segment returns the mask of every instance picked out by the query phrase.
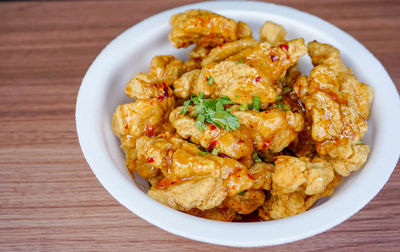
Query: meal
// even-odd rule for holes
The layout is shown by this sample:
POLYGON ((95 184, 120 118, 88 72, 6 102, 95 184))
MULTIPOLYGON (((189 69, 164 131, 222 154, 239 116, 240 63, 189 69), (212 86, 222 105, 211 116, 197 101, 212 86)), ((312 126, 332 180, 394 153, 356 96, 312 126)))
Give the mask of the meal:
POLYGON ((152 198, 169 207, 192 215, 219 221, 247 221, 281 219, 301 213, 312 207, 318 199, 331 195, 343 176, 347 176, 361 168, 367 159, 370 149, 362 140, 368 128, 368 121, 374 90, 366 84, 359 82, 350 69, 343 64, 339 50, 330 45, 314 41, 307 44, 300 38, 287 41, 285 28, 271 21, 266 21, 260 30, 260 42, 254 39, 250 27, 244 22, 239 22, 206 10, 189 10, 172 16, 170 22, 172 29, 169 35, 170 43, 177 48, 186 48, 194 44, 189 60, 184 62, 171 55, 154 56, 151 62, 149 73, 138 73, 126 85, 125 92, 134 101, 118 106, 112 118, 112 130, 121 142, 121 148, 125 154, 127 168, 132 174, 136 173, 147 180, 151 186, 147 193, 152 198), (299 57, 310 55, 314 67, 306 77, 297 68, 299 57))

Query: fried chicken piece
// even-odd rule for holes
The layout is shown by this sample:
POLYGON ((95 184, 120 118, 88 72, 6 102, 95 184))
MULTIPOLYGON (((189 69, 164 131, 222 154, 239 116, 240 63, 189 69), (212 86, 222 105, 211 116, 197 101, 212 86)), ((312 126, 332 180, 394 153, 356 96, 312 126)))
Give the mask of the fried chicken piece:
POLYGON ((268 149, 273 152, 278 152, 290 144, 290 143, 302 129, 303 125, 303 119, 300 114, 289 111, 271 110, 263 112, 249 111, 235 111, 235 108, 232 109, 234 115, 238 116, 240 126, 237 130, 231 131, 225 130, 210 124, 202 131, 197 127, 195 119, 189 116, 194 109, 191 105, 186 107, 190 113, 183 115, 181 112, 184 107, 179 107, 172 111, 170 115, 170 122, 180 136, 185 139, 189 139, 193 142, 211 151, 215 148, 220 152, 236 159, 242 158, 251 155, 254 149, 259 150, 263 150, 268 149))
POLYGON ((145 73, 138 73, 129 81, 125 88, 125 91, 128 96, 134 99, 143 99, 141 100, 156 98, 161 100, 168 97, 173 97, 172 91, 165 82, 161 82, 149 75, 145 73))
POLYGON ((174 101, 173 97, 169 97, 161 101, 157 99, 141 99, 131 103, 119 105, 113 115, 112 122, 112 127, 113 133, 121 140, 121 147, 125 154, 127 167, 131 172, 136 171, 144 178, 150 178, 157 175, 158 170, 148 166, 137 166, 136 151, 135 147, 136 145, 136 139, 143 135, 148 136, 154 136, 163 131, 169 126, 165 123, 168 117, 170 109, 174 107, 174 101), (140 170, 136 169, 140 167, 140 170))
POLYGON ((200 61, 201 62, 209 53, 212 48, 207 48, 197 45, 190 51, 189 56, 190 58, 196 61, 200 61))
POLYGON ((201 10, 188 10, 187 12, 175 14, 171 17, 170 22, 172 29, 169 35, 169 39, 172 45, 177 48, 185 48, 194 43, 197 45, 204 47, 214 47, 225 42, 234 41, 238 39, 237 29, 238 31, 238 24, 233 20, 209 11, 201 10))
POLYGON ((160 136, 155 138, 143 137, 139 138, 136 143, 137 156, 140 161, 151 163, 153 167, 160 169, 165 178, 154 186, 163 187, 162 184, 177 184, 193 177, 205 177, 209 176, 223 179, 224 187, 223 189, 231 196, 248 189, 252 186, 254 181, 247 168, 237 161, 230 158, 222 158, 209 154, 204 156, 196 146, 176 136, 172 137, 164 136, 160 136))
POLYGON ((236 212, 232 209, 227 208, 223 207, 215 207, 217 208, 208 209, 203 211, 195 208, 185 212, 186 213, 195 216, 212 220, 228 222, 232 222, 235 218, 236 216, 236 212))
POLYGON ((201 210, 211 209, 220 204, 225 198, 227 193, 224 189, 223 179, 218 177, 207 177, 199 179, 191 179, 179 184, 170 186, 165 189, 160 189, 153 185, 147 193, 149 196, 163 204, 175 209, 182 211, 187 211, 193 208, 197 208, 201 210))
POLYGON ((170 109, 174 107, 174 101, 173 97, 169 97, 160 101, 157 99, 148 99, 144 100, 140 99, 135 102, 119 105, 113 115, 112 122, 112 127, 114 134, 121 139, 125 138, 135 139, 144 135, 149 136, 153 136, 162 131, 164 123, 168 117, 170 109))
POLYGON ((250 171, 251 175, 255 178, 254 184, 252 188, 257 189, 263 189, 269 192, 272 188, 272 174, 274 171, 274 166, 271 164, 266 163, 262 162, 257 162, 259 163, 255 163, 250 169, 250 171))
POLYGON ((352 151, 352 155, 345 159, 338 158, 334 158, 326 157, 326 158, 331 164, 335 170, 335 172, 341 175, 342 176, 348 176, 354 171, 358 170, 367 160, 370 150, 369 146, 361 144, 362 145, 351 145, 352 151))
POLYGON ((305 194, 310 195, 317 194, 323 192, 328 184, 334 179, 334 171, 330 164, 325 160, 321 158, 314 158, 311 162, 311 159, 303 157, 299 158, 288 156, 277 156, 275 159, 275 169, 272 175, 273 185, 274 189, 281 193, 291 193, 297 191, 303 191, 304 189, 305 194))
POLYGON ((221 96, 228 96, 233 102, 241 104, 248 104, 253 102, 253 97, 257 96, 260 97, 262 107, 276 100, 277 92, 276 81, 281 78, 285 71, 297 61, 299 57, 305 54, 306 50, 303 39, 296 39, 273 47, 265 43, 261 43, 254 47, 246 49, 235 55, 219 63, 212 63, 202 68, 200 74, 190 72, 189 76, 196 76, 196 78, 188 78, 184 74, 186 81, 178 80, 174 82, 175 95, 181 98, 188 98, 190 94, 198 95, 200 93, 212 98, 217 98, 221 96), (193 82, 189 82, 188 79, 193 79, 193 82), (211 77, 213 81, 209 84, 211 77))
POLYGON ((279 219, 299 214, 307 210, 313 206, 317 200, 323 197, 330 196, 333 192, 335 187, 340 183, 341 179, 341 175, 334 174, 334 177, 321 193, 314 194, 312 195, 308 195, 302 190, 289 193, 283 193, 273 189, 264 204, 259 210, 259 215, 263 220, 279 219))
POLYGON ((192 83, 196 83, 198 79, 201 72, 201 70, 197 69, 186 73, 182 75, 179 79, 175 81, 173 85, 174 87, 174 93, 177 97, 184 98, 188 98, 193 92, 192 87, 197 87, 192 83))
POLYGON ((307 49, 308 47, 308 53, 312 60, 312 64, 315 66, 320 65, 324 65, 330 68, 337 73, 341 72, 348 73, 352 73, 351 69, 348 68, 344 65, 340 56, 340 51, 336 48, 328 44, 320 43, 316 41, 313 41, 308 44, 307 49))
POLYGON ((290 111, 283 111, 275 109, 272 109, 261 112, 257 112, 253 110, 247 111, 235 111, 232 113, 239 118, 239 122, 241 126, 239 129, 241 135, 245 135, 247 139, 251 139, 255 144, 257 150, 265 150, 267 149, 272 152, 280 152, 286 147, 295 139, 297 135, 303 128, 304 120, 300 113, 294 113, 290 111))
POLYGON ((269 44, 274 45, 281 42, 285 40, 286 32, 286 31, 283 26, 282 26, 271 21, 266 21, 261 28, 259 33, 260 35, 260 41, 264 42, 268 42, 269 44))
POLYGON ((340 83, 336 77, 336 74, 329 68, 323 65, 318 65, 312 70, 308 79, 303 76, 299 77, 294 86, 295 91, 305 105, 307 110, 311 113, 313 122, 312 125, 312 137, 317 143, 317 150, 320 155, 328 155, 333 158, 348 159, 353 153, 352 146, 362 139, 368 127, 367 121, 359 114, 356 108, 350 106, 347 100, 341 95, 340 88, 340 83))
POLYGON ((364 83, 359 82, 355 76, 352 73, 351 69, 345 66, 342 61, 339 50, 328 44, 325 44, 315 41, 308 43, 308 52, 314 65, 324 65, 330 68, 336 73, 340 87, 340 92, 344 99, 348 102, 351 107, 355 108, 364 119, 368 120, 374 92, 371 86, 364 83))
POLYGON ((236 54, 245 49, 250 48, 251 48, 257 45, 258 43, 257 41, 251 38, 245 38, 236 41, 225 43, 217 47, 211 49, 209 53, 204 57, 203 58, 201 62, 201 66, 203 67, 211 63, 217 63, 231 56, 236 54))
MULTIPOLYGON (((214 148, 218 148, 219 152, 227 155, 235 159, 237 159, 251 155, 253 151, 253 142, 240 136, 240 132, 235 132, 235 133, 224 130, 211 124, 208 124, 205 130, 201 131, 196 125, 195 119, 180 113, 184 107, 178 107, 170 113, 170 122, 180 136, 185 139, 189 139, 193 142, 207 149, 211 152, 214 148)), ((191 111, 193 107, 187 106, 191 111)))
POLYGON ((150 68, 149 75, 154 78, 159 82, 163 82, 169 86, 184 73, 187 71, 187 66, 183 62, 171 55, 165 55, 161 56, 156 56, 152 58, 150 68))
POLYGON ((237 37, 239 40, 242 39, 248 38, 252 38, 252 32, 248 24, 245 23, 241 21, 240 20, 237 24, 237 37))
POLYGON ((250 189, 250 190, 245 191, 235 195, 226 198, 223 203, 224 206, 235 211, 239 214, 249 214, 254 211, 259 207, 262 206, 265 200, 265 195, 263 190, 250 189))

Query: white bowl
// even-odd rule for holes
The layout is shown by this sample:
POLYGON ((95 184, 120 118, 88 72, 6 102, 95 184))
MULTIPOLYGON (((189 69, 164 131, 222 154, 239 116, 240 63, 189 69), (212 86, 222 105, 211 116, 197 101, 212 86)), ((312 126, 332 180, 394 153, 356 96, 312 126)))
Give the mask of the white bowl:
MULTIPOLYGON (((314 16, 285 6, 256 2, 234 2, 208 2, 188 5, 163 12, 145 20, 127 30, 116 38, 100 53, 87 72, 82 82, 77 99, 76 112, 76 123, 79 140, 84 156, 98 179, 114 198, 134 213, 149 222, 169 232, 192 239, 215 244, 244 247, 250 247, 281 244, 298 240, 320 233, 342 222, 365 206, 379 191, 387 181, 395 166, 399 156, 400 100, 394 84, 381 64, 366 48, 349 35, 336 27, 314 16), (252 223, 228 223, 213 221, 191 216, 172 209, 157 202, 146 195, 146 187, 144 181, 139 179, 133 180, 125 167, 123 154, 119 147, 119 141, 113 134, 111 128, 111 117, 117 105, 129 101, 123 91, 128 80, 139 71, 147 72, 151 58, 155 55, 172 54, 182 59, 186 59, 189 49, 176 50, 168 43, 168 35, 170 28, 168 21, 172 14, 195 8, 207 9, 237 20, 241 20, 249 24, 257 38, 261 25, 268 19, 284 25, 288 32, 288 39, 302 37, 307 41, 316 40, 330 44, 340 49, 345 64, 352 68, 359 80, 369 84, 376 90, 368 132, 364 141, 372 148, 367 164, 359 171, 354 173, 340 185, 329 199, 318 202, 317 206, 302 214, 280 220, 252 223)), ((310 59, 304 58, 299 66, 306 75, 311 68, 310 59)))

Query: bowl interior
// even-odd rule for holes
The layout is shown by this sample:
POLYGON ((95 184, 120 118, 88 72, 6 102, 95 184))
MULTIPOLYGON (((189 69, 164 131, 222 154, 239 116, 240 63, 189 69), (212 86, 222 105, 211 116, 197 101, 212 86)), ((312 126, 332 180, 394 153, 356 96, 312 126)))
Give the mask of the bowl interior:
MULTIPOLYGON (((119 140, 112 134, 111 125, 111 121, 112 115, 118 105, 132 101, 133 100, 125 95, 124 88, 127 83, 136 73, 149 71, 150 62, 153 56, 158 55, 173 55, 182 60, 187 60, 189 52, 194 46, 184 49, 176 49, 168 42, 168 35, 171 29, 168 23, 166 23, 148 34, 144 34, 141 40, 146 41, 135 48, 129 48, 125 51, 126 57, 114 65, 113 75, 109 81, 107 93, 107 97, 102 105, 102 110, 105 111, 104 129, 103 134, 109 152, 119 172, 130 177, 130 175, 125 166, 124 154, 119 147, 119 140)), ((346 50, 340 48, 341 44, 334 39, 315 29, 310 26, 284 16, 261 13, 246 13, 235 11, 221 11, 219 13, 237 21, 240 20, 246 22, 251 28, 256 39, 259 37, 258 32, 265 21, 270 20, 284 26, 287 31, 287 40, 301 37, 305 39, 306 43, 315 40, 333 45, 341 50, 341 55, 347 67, 352 68, 356 76, 362 81, 366 83, 370 83, 366 74, 357 62, 358 59, 354 57, 346 50)), ((365 137, 364 142, 368 144, 373 150, 374 126, 374 112, 372 112, 368 131, 365 137)), ((302 73, 308 75, 312 67, 310 58, 306 55, 300 59, 299 68, 302 73)), ((148 191, 148 185, 147 181, 136 174, 135 179, 132 179, 132 186, 136 183, 143 192, 148 191)), ((349 183, 357 178, 359 172, 355 172, 349 177, 345 178, 336 190, 335 195, 340 193, 341 189, 349 183)), ((317 202, 316 207, 327 200, 328 199, 322 199, 317 202)), ((132 37, 132 41, 138 38, 132 37)))

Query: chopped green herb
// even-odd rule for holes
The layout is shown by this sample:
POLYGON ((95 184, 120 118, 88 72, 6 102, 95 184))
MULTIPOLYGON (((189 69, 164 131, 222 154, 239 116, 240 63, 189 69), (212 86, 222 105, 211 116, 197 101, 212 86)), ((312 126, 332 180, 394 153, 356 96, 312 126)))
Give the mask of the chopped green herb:
POLYGON ((211 153, 213 155, 218 155, 219 152, 217 148, 214 148, 211 153))
POLYGON ((254 96, 253 99, 253 106, 252 104, 253 109, 258 110, 260 109, 260 97, 258 96, 254 96))
POLYGON ((245 194, 246 193, 246 189, 245 191, 239 192, 238 195, 242 195, 241 196, 245 194))
POLYGON ((276 101, 281 101, 282 99, 282 95, 280 95, 276 97, 276 101))
POLYGON ((188 111, 188 108, 185 106, 180 113, 181 114, 185 115, 188 111))
POLYGON ((252 157, 254 161, 254 162, 259 163, 257 162, 262 162, 262 160, 259 156, 257 151, 255 151, 254 153, 253 151, 252 157))
POLYGON ((202 156, 210 154, 208 152, 200 151, 197 153, 202 156))
POLYGON ((356 144, 356 145, 360 145, 363 144, 362 140, 359 140, 356 144))
POLYGON ((214 82, 214 78, 212 76, 208 76, 207 78, 208 82, 207 81, 208 85, 210 85, 211 86, 214 82))
POLYGON ((290 110, 290 106, 285 104, 283 104, 280 102, 278 102, 277 105, 282 111, 289 111, 290 110))
POLYGON ((236 95, 235 98, 240 98, 240 96, 238 95, 236 95))
POLYGON ((187 106, 191 104, 192 101, 190 100, 186 100, 183 105, 187 106))
POLYGON ((245 111, 248 110, 249 106, 248 104, 243 104, 239 105, 238 109, 241 111, 245 111))
POLYGON ((244 62, 243 58, 241 58, 235 63, 238 64, 243 64, 244 62))
POLYGON ((188 104, 193 103, 196 107, 196 108, 192 116, 196 117, 196 123, 197 127, 201 130, 205 130, 205 122, 211 123, 222 128, 226 130, 234 130, 240 127, 239 121, 237 117, 225 108, 224 104, 225 105, 234 104, 228 97, 224 96, 217 99, 207 99, 203 98, 204 94, 200 92, 199 96, 191 98, 188 104))
POLYGON ((289 87, 285 87, 283 90, 284 94, 286 94, 290 92, 291 92, 291 88, 289 87))

